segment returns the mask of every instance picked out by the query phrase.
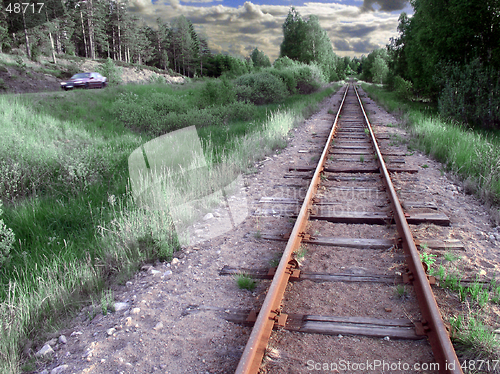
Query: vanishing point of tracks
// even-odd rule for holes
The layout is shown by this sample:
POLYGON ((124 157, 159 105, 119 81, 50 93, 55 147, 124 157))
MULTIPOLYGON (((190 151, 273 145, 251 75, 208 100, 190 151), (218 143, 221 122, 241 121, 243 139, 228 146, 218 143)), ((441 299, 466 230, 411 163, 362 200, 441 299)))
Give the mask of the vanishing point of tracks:
MULTIPOLYGON (((427 222, 438 224, 448 224, 447 218, 435 213, 407 214, 402 207, 391 179, 391 173, 412 171, 390 167, 397 164, 397 157, 405 155, 381 151, 356 89, 348 85, 316 168, 298 167, 294 171, 314 171, 308 190, 262 306, 258 312, 251 314, 247 320, 255 323, 237 368, 236 373, 257 373, 268 348, 269 339, 274 328, 286 328, 306 334, 357 335, 398 340, 428 338, 439 373, 461 373, 460 365, 441 316, 430 286, 431 281, 424 270, 409 224, 427 222), (357 284, 360 290, 367 290, 353 302, 376 302, 380 296, 366 288, 376 283, 383 299, 384 286, 393 290, 396 284, 412 288, 418 302, 418 312, 412 311, 412 315, 418 314, 420 320, 373 318, 351 314, 361 310, 353 306, 346 307, 350 312, 349 316, 299 315, 287 305, 287 286, 291 281, 305 280, 328 283, 342 290, 341 285, 345 283, 357 284), (303 243, 342 249, 344 256, 362 259, 368 250, 372 254, 367 261, 363 261, 364 274, 301 273, 297 259, 303 243), (373 255, 374 250, 393 246, 400 251, 406 265, 399 278, 389 271, 391 263, 382 256, 373 255), (335 232, 335 225, 363 225, 358 238, 342 237, 335 232), (356 197, 348 202, 342 199, 342 191, 349 191, 356 197), (387 230, 392 230, 392 239, 387 234, 387 230)), ((385 300, 387 313, 397 307, 385 300)), ((325 303, 335 303, 335 299, 324 296, 325 303)), ((324 259, 331 256, 326 253, 324 259)))

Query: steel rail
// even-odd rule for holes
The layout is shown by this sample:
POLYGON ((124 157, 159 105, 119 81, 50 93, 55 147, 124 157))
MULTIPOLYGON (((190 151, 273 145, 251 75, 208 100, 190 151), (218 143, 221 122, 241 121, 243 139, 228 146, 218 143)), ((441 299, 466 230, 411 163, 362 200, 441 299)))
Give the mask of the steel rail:
POLYGON ((445 326, 431 288, 426 274, 424 270, 409 226, 397 195, 378 145, 369 120, 367 116, 356 88, 354 85, 354 90, 358 100, 375 149, 380 169, 380 173, 389 195, 392 211, 399 235, 402 239, 402 244, 405 254, 406 262, 408 266, 422 314, 422 322, 424 330, 429 340, 436 362, 439 363, 439 373, 463 373, 459 362, 445 326))
POLYGON ((315 170, 314 174, 298 216, 287 244, 265 299, 256 320, 250 336, 242 355, 235 373, 242 374, 258 373, 271 333, 275 323, 278 319, 281 312, 281 304, 287 284, 294 268, 298 267, 293 259, 293 252, 300 247, 302 240, 301 234, 305 232, 312 204, 312 199, 316 193, 328 154, 331 141, 335 133, 340 113, 344 105, 345 99, 350 86, 347 86, 341 103, 327 141, 325 145, 320 159, 315 170))

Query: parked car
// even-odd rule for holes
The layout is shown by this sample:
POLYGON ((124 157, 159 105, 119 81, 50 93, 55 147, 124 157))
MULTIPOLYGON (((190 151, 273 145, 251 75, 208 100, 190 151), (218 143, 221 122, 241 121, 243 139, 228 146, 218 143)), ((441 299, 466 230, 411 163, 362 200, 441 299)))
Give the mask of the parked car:
POLYGON ((74 75, 68 80, 61 82, 61 88, 65 90, 76 88, 84 88, 88 89, 93 88, 104 88, 107 84, 107 79, 100 74, 95 72, 91 72, 87 73, 79 73, 74 75))

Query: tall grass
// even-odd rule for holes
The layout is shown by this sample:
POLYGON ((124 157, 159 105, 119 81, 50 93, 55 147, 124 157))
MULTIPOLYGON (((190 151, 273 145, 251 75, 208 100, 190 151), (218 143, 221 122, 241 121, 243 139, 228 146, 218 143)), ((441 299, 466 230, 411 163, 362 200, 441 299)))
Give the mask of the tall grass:
MULTIPOLYGON (((0 172, 5 225, 15 232, 16 241, 7 263, 0 270, 0 373, 18 373, 20 363, 20 351, 27 338, 43 337, 40 330, 71 309, 86 304, 89 295, 100 291, 108 282, 125 280, 145 262, 157 259, 170 259, 179 244, 168 212, 153 212, 137 207, 128 189, 127 158, 133 150, 151 138, 151 134, 131 131, 115 117, 110 109, 120 95, 130 93, 147 95, 152 92, 168 92, 185 97, 189 101, 199 87, 195 85, 182 88, 154 85, 150 86, 120 86, 107 90, 31 95, 27 97, 0 96, 0 172)), ((295 96, 280 104, 258 107, 252 122, 239 121, 204 127, 199 131, 208 165, 214 170, 213 179, 224 174, 244 171, 256 161, 286 145, 288 131, 303 117, 311 113, 315 104, 334 91, 335 86, 309 96, 295 96)))
POLYGON ((423 104, 400 100, 395 93, 386 91, 374 85, 363 84, 363 89, 392 112, 400 110, 401 114, 409 125, 409 130, 413 137, 413 144, 442 163, 447 170, 457 175, 464 181, 468 192, 475 193, 488 203, 496 205, 500 204, 500 137, 493 132, 487 132, 483 130, 476 130, 457 123, 442 119, 436 114, 435 109, 423 104))

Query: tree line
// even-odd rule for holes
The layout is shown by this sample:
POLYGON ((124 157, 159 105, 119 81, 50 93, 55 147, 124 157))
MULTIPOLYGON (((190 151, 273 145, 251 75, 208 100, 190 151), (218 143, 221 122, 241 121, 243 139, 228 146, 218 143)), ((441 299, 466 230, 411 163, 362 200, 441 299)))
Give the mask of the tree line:
MULTIPOLYGON (((28 57, 37 60, 41 54, 52 57, 55 63, 58 55, 80 56, 92 59, 109 58, 113 60, 152 66, 165 70, 169 69, 189 77, 202 76, 218 77, 224 74, 234 77, 259 69, 271 66, 270 58, 256 47, 246 59, 223 54, 213 54, 209 49, 207 39, 198 34, 190 20, 182 15, 168 23, 158 18, 154 27, 145 24, 140 18, 129 11, 128 0, 45 0, 42 8, 37 7, 29 8, 24 12, 15 12, 13 0, 2 0, 4 10, 0 17, 0 41, 2 50, 8 53, 11 49, 18 48, 23 49, 28 57)), ((328 80, 338 80, 357 69, 357 64, 348 57, 340 58, 333 51, 332 44, 324 29, 320 26, 318 17, 313 15, 305 19, 292 7, 283 26, 284 38, 280 51, 280 57, 287 57, 295 61, 308 64, 316 64, 321 68, 328 80)))
POLYGON ((500 2, 496 0, 449 0, 445 1, 423 0, 410 0, 415 13, 411 17, 404 13, 400 16, 398 29, 399 36, 391 40, 386 49, 377 49, 362 59, 362 78, 376 83, 387 83, 389 87, 396 90, 403 95, 429 99, 437 104, 441 114, 457 121, 481 127, 500 128, 500 2))
MULTIPOLYGON (((14 48, 23 48, 28 57, 36 60, 40 54, 52 55, 55 63, 57 55, 65 55, 85 57, 90 59, 107 58, 128 63, 145 64, 164 69, 170 69, 186 76, 204 75, 204 66, 210 55, 207 40, 196 33, 193 24, 182 15, 169 23, 158 19, 155 28, 144 24, 140 18, 129 11, 128 0, 46 0, 40 12, 32 12, 30 8, 25 12, 3 12, 0 21, 0 39, 2 50, 7 52, 14 48)), ((12 2, 3 0, 3 8, 7 10, 12 2)))

